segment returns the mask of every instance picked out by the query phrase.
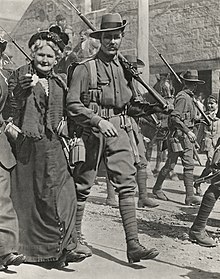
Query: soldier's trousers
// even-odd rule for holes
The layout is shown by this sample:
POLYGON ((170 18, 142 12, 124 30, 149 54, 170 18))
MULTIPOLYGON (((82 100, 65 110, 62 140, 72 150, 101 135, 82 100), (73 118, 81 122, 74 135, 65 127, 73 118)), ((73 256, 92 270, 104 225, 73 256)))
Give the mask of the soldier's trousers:
POLYGON ((171 170, 174 170, 174 168, 177 163, 178 158, 180 157, 182 162, 183 168, 183 174, 184 184, 186 188, 186 191, 189 196, 194 194, 193 193, 193 172, 194 168, 193 149, 193 145, 188 138, 188 137, 185 136, 182 140, 181 144, 183 148, 183 151, 179 152, 173 152, 171 148, 170 144, 168 144, 168 157, 166 162, 163 168, 161 169, 154 187, 154 190, 160 190, 165 179, 171 170))
MULTIPOLYGON (((114 117, 109 120, 116 128, 118 132, 118 137, 105 138, 99 131, 94 130, 83 137, 86 150, 86 161, 80 168, 76 168, 74 176, 77 192, 77 201, 85 201, 87 198, 96 176, 98 167, 102 157, 104 161, 106 168, 109 180, 121 197, 134 197, 136 185, 135 175, 136 173, 135 160, 129 136, 125 129, 121 127, 121 120, 119 116, 118 117, 114 117)), ((133 125, 137 127, 135 122, 133 119, 133 125)))

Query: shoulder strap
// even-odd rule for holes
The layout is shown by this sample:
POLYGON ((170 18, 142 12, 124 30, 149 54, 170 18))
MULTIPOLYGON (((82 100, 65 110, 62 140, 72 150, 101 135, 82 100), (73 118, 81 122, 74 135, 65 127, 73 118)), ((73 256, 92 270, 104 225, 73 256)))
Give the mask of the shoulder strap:
POLYGON ((89 73, 91 85, 91 88, 97 88, 97 70, 95 60, 94 61, 95 56, 96 55, 94 55, 80 62, 74 62, 68 67, 67 74, 67 84, 68 88, 70 86, 70 82, 74 71, 77 65, 85 64, 83 65, 87 66, 89 73))
POLYGON ((88 69, 90 77, 90 89, 97 89, 97 69, 95 60, 89 60, 88 63, 88 67, 89 65, 88 69))

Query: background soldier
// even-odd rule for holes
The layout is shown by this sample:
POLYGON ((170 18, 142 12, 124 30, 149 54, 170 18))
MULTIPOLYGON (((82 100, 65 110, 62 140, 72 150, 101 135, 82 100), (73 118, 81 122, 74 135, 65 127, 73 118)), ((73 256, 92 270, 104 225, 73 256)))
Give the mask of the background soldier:
POLYGON ((165 200, 169 200, 165 194, 162 190, 162 185, 166 177, 171 170, 173 170, 176 164, 179 156, 181 158, 183 166, 183 173, 184 185, 186 190, 186 194, 185 205, 196 205, 200 204, 200 199, 194 195, 193 184, 193 175, 194 165, 193 152, 194 146, 196 139, 196 135, 192 132, 196 116, 196 108, 193 100, 196 89, 198 84, 204 84, 205 82, 198 79, 198 74, 197 70, 189 70, 180 75, 184 82, 184 86, 183 90, 178 93, 175 99, 174 104, 174 109, 170 116, 169 121, 170 134, 168 140, 168 157, 166 162, 164 166, 159 173, 155 184, 153 188, 153 193, 158 199, 165 200))
MULTIPOLYGON (((218 139, 220 134, 220 119, 216 117, 217 112, 218 102, 216 97, 212 95, 211 95, 205 100, 206 113, 209 119, 211 124, 210 126, 204 125, 203 131, 204 135, 203 134, 204 137, 202 143, 202 148, 201 148, 206 154, 207 159, 205 168, 200 176, 200 178, 204 177, 208 175, 213 171, 210 167, 210 166, 218 139)), ((202 191, 200 187, 200 183, 196 183, 195 181, 194 186, 196 188, 196 192, 198 195, 202 195, 202 191)))
POLYGON ((217 244, 215 240, 210 237, 209 236, 205 229, 206 229, 206 225, 208 220, 208 218, 214 207, 214 206, 220 195, 220 138, 219 138, 216 149, 213 156, 212 161, 210 165, 215 175, 216 176, 211 179, 211 184, 206 191, 203 197, 201 205, 198 213, 190 230, 189 234, 189 238, 191 241, 196 243, 202 246, 209 247, 213 247, 217 246, 217 244))

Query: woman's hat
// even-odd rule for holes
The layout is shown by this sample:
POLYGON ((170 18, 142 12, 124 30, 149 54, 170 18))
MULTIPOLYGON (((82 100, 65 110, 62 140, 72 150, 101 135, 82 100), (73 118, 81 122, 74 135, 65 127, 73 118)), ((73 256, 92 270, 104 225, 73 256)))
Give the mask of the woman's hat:
POLYGON ((141 68, 145 67, 145 63, 140 59, 136 57, 138 56, 132 55, 124 55, 124 56, 128 61, 128 62, 132 64, 133 67, 137 68, 141 68))
POLYGON ((199 84, 203 84, 206 82, 202 80, 199 80, 198 77, 198 71, 196 70, 187 70, 187 71, 181 74, 180 75, 181 78, 186 81, 191 82, 197 82, 199 84))
POLYGON ((0 37, 0 46, 1 52, 4 52, 6 48, 7 44, 7 41, 3 39, 0 37))
POLYGON ((109 13, 102 16, 100 30, 93 31, 90 35, 91 37, 96 39, 100 39, 102 33, 105 32, 119 30, 124 30, 125 27, 127 23, 126 24, 126 20, 122 20, 121 16, 119 13, 115 13, 113 14, 109 13))
POLYGON ((61 31, 60 27, 56 25, 57 26, 51 26, 49 30, 50 31, 42 31, 35 34, 31 37, 28 43, 29 49, 38 39, 42 40, 51 41, 58 46, 61 51, 63 52, 64 49, 67 44, 68 44, 69 38, 67 34, 61 31))

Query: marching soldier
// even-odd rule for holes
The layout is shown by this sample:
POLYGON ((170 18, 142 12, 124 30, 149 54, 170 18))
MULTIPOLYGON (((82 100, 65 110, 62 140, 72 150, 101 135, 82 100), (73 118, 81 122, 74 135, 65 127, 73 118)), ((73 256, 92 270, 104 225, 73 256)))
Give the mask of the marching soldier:
POLYGON ((185 85, 182 91, 179 92, 176 97, 174 103, 174 109, 169 118, 169 124, 170 134, 168 140, 168 157, 166 162, 164 166, 160 171, 155 184, 153 188, 153 193, 158 199, 165 200, 169 200, 165 194, 162 190, 162 185, 169 172, 174 169, 177 162, 178 157, 180 157, 182 161, 183 167, 184 184, 186 191, 185 205, 200 205, 200 199, 194 195, 193 184, 193 177, 194 163, 193 154, 194 144, 196 140, 196 136, 193 132, 194 123, 196 119, 196 108, 193 100, 194 94, 198 84, 204 84, 205 82, 198 79, 198 74, 197 70, 189 70, 184 73, 180 75, 185 85))
MULTIPOLYGON (((213 156, 217 142, 220 132, 220 119, 216 116, 217 112, 218 102, 216 97, 212 95, 210 95, 207 99, 205 103, 206 109, 206 113, 209 119, 211 124, 210 126, 204 125, 204 136, 202 144, 202 149, 206 154, 207 159, 205 168, 200 176, 200 178, 204 177, 211 173, 212 169, 210 167, 210 166, 213 156)), ((194 188, 196 188, 196 193, 201 196, 202 195, 202 191, 200 187, 200 183, 194 183, 194 188)))
MULTIPOLYGON (((135 102, 133 96, 132 91, 128 84, 126 77, 126 72, 118 58, 118 50, 123 38, 126 21, 122 21, 121 16, 117 14, 106 14, 102 16, 101 25, 100 30, 94 31, 90 34, 91 37, 100 40, 101 46, 99 51, 93 59, 78 65, 73 72, 69 90, 67 97, 67 108, 69 117, 84 128, 82 136, 85 144, 86 152, 86 161, 84 165, 76 169, 75 181, 77 190, 77 202, 78 200, 76 228, 80 239, 81 233, 81 227, 86 200, 89 194, 97 173, 97 169, 102 156, 103 156, 110 181, 119 194, 119 208, 126 237, 128 262, 135 262, 155 258, 159 253, 156 248, 148 249, 139 243, 134 197, 136 185, 135 177, 136 173, 135 162, 139 161, 136 138, 138 131, 137 125, 132 115, 136 116, 142 113, 151 113, 155 110, 161 111, 158 106, 152 106, 148 103, 135 102), (91 80, 91 71, 96 73, 96 80, 91 80)), ((91 253, 88 247, 86 253, 91 253)))
POLYGON ((217 246, 217 244, 215 240, 209 236, 207 232, 206 231, 206 224, 210 214, 213 210, 214 206, 220 195, 220 139, 219 137, 217 144, 212 160, 210 164, 210 168, 211 168, 213 173, 211 181, 211 185, 208 188, 204 194, 198 213, 189 232, 189 239, 193 242, 206 247, 213 247, 217 246))

